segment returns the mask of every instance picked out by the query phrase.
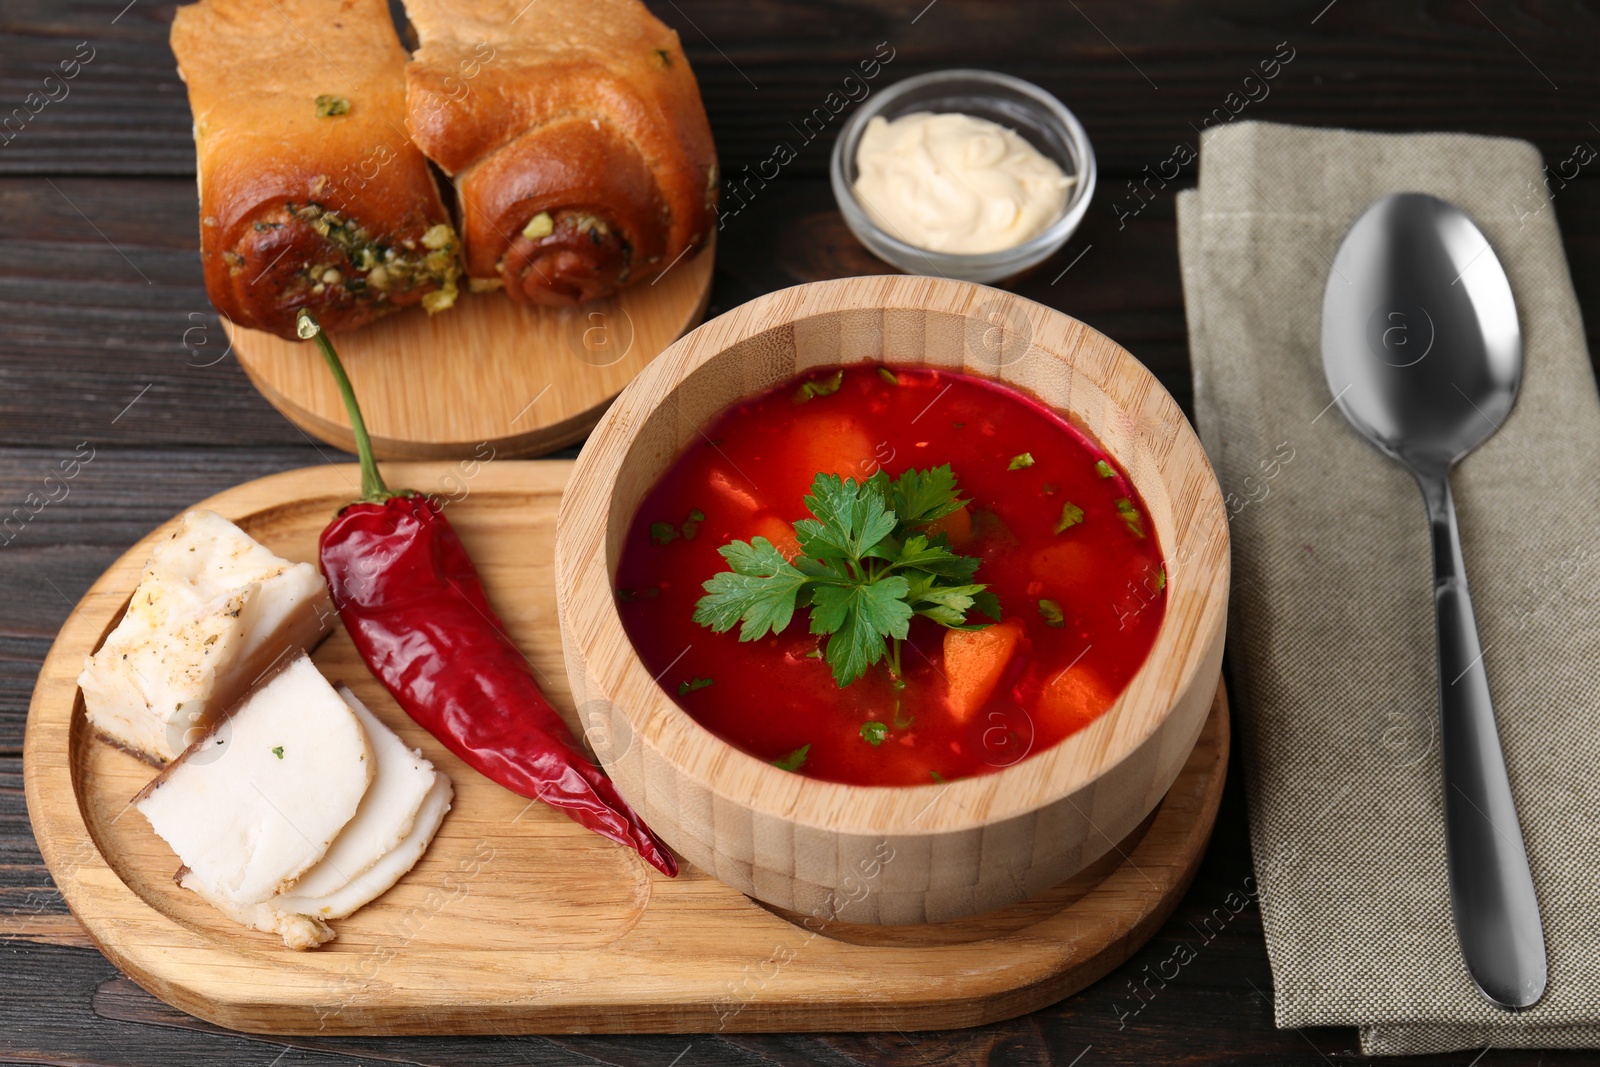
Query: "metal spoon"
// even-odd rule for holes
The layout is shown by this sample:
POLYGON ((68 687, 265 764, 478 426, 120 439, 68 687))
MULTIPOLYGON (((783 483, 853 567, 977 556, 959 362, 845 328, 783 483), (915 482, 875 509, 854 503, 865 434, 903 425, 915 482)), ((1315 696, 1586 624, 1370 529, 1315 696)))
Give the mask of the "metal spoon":
POLYGON ((1473 979, 1489 1001, 1506 1008, 1529 1008, 1542 997, 1548 976, 1540 915, 1499 739, 1463 563, 1448 476, 1451 467, 1495 432, 1513 408, 1521 377, 1523 344, 1507 275, 1481 232, 1459 208, 1429 195, 1402 192, 1376 201, 1351 228, 1337 253, 1325 292, 1321 341, 1325 374, 1340 411, 1369 442, 1410 469, 1422 490, 1432 533, 1438 637, 1445 827, 1450 890, 1460 947, 1473 979))

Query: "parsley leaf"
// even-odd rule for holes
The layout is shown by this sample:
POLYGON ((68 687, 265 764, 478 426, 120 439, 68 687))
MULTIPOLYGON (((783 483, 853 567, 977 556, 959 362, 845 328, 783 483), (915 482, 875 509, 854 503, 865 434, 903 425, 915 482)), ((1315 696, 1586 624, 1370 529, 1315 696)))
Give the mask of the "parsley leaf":
POLYGON ((283 746, 278 746, 271 749, 272 753, 281 761, 284 757, 284 750, 283 746))
POLYGON ((1060 605, 1057 601, 1050 599, 1041 599, 1038 603, 1038 609, 1047 626, 1058 628, 1064 627, 1064 615, 1060 605))
POLYGON ((893 508, 901 523, 907 525, 924 525, 954 512, 970 502, 959 498, 955 476, 950 466, 946 464, 926 471, 906 470, 893 484, 893 508))
POLYGON ((1096 463, 1095 468, 1098 475, 1104 479, 1109 479, 1115 477, 1115 471, 1106 460, 1101 460, 1096 463))
POLYGON ((756 537, 750 542, 734 541, 718 550, 733 568, 716 574, 702 586, 708 594, 697 602, 693 620, 718 632, 725 632, 742 619, 740 641, 757 640, 769 631, 780 632, 787 627, 795 609, 796 596, 809 578, 794 567, 770 541, 763 537, 756 537))
POLYGON ((900 382, 896 373, 886 366, 878 366, 877 371, 882 379, 889 384, 898 386, 900 382))
POLYGON ((690 693, 707 687, 713 684, 713 679, 707 678, 694 677, 693 679, 681 682, 678 687, 678 692, 679 696, 686 696, 690 693))
POLYGON ((795 750, 779 760, 772 761, 774 766, 786 771, 797 772, 805 762, 811 745, 808 743, 795 750))
POLYGON ((916 613, 929 617, 947 627, 959 629, 968 628, 965 620, 968 612, 977 606, 977 596, 985 590, 984 585, 968 585, 930 588, 919 597, 915 604, 916 613))
POLYGON ((891 570, 913 568, 933 575, 952 578, 967 582, 971 580, 980 562, 976 557, 957 556, 943 544, 931 544, 923 534, 916 534, 906 539, 895 555, 882 557, 892 560, 891 570))
POLYGON ((831 395, 839 390, 842 384, 844 371, 841 369, 827 378, 813 379, 803 382, 795 392, 795 403, 804 402, 816 397, 831 395))
POLYGON ((1008 465, 1008 471, 1013 471, 1026 468, 1033 466, 1035 461, 1030 452, 1024 452, 1012 458, 1008 465))
POLYGON ((676 527, 666 522, 652 522, 649 527, 649 533, 652 541, 659 545, 668 545, 680 535, 686 540, 692 540, 696 537, 700 525, 707 518, 700 509, 696 508, 691 510, 681 526, 676 527))
POLYGON ((886 653, 884 638, 904 639, 913 610, 903 599, 908 589, 907 579, 895 575, 870 584, 848 586, 820 585, 814 589, 811 614, 811 633, 830 634, 825 653, 837 684, 842 687, 864 675, 868 667, 882 660, 886 653))
POLYGON ((875 747, 880 746, 887 736, 887 728, 884 723, 876 721, 869 721, 862 725, 859 732, 861 738, 875 747))
POLYGON ((813 482, 811 494, 804 499, 814 518, 796 522, 795 529, 801 553, 818 561, 858 559, 892 532, 896 524, 896 513, 891 510, 883 488, 887 475, 880 481, 877 475, 863 483, 842 480, 837 474, 819 474, 813 482))
POLYGON ((813 517, 796 522, 793 529, 801 552, 790 561, 766 538, 732 542, 718 550, 731 569, 713 575, 695 609, 693 620, 720 633, 741 622, 740 640, 748 641, 785 630, 797 610, 810 611, 809 632, 827 637, 821 651, 839 687, 846 686, 886 659, 892 678, 900 680, 900 647, 914 615, 920 614, 950 628, 975 629, 987 624, 968 620, 973 609, 999 621, 999 600, 974 578, 981 561, 953 553, 943 535, 930 537, 919 528, 964 506, 951 468, 944 466, 924 471, 910 470, 893 480, 883 470, 862 481, 819 472, 804 500, 813 517))
POLYGON ((1130 531, 1137 537, 1141 539, 1145 537, 1142 517, 1129 498, 1123 497, 1116 501, 1117 510, 1130 531))
POLYGON ((1083 510, 1070 502, 1066 502, 1063 506, 1060 519, 1053 528, 1053 533, 1060 534, 1069 528, 1082 522, 1084 518, 1083 510))

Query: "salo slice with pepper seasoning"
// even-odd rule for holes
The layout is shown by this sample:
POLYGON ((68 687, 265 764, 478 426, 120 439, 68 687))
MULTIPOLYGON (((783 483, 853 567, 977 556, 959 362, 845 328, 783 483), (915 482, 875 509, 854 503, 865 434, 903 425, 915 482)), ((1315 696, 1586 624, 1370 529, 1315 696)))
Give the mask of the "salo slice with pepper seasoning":
POLYGON ((513 792, 555 807, 586 828, 630 847, 669 877, 678 873, 675 857, 623 800, 605 774, 581 753, 568 727, 538 689, 529 661, 510 639, 488 599, 475 566, 439 506, 427 497, 384 486, 353 391, 331 343, 309 311, 299 312, 298 332, 303 339, 314 339, 335 378, 351 420, 362 471, 362 498, 342 510, 320 536, 319 557, 337 610, 364 662, 410 716, 471 767, 513 792))

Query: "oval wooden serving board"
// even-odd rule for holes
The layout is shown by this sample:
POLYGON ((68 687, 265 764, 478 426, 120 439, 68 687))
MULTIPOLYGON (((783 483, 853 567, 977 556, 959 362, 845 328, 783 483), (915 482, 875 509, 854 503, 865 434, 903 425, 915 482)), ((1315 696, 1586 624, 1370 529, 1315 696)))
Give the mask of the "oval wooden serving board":
MULTIPOLYGON (((378 458, 419 460, 483 456, 491 448, 501 457, 545 454, 583 439, 606 406, 651 359, 699 322, 707 306, 715 255, 714 243, 653 281, 624 289, 618 296, 568 309, 525 308, 498 292, 462 294, 456 307, 433 316, 412 308, 351 332, 332 335, 359 398, 378 458)), ((355 451, 350 424, 334 382, 313 346, 225 323, 236 357, 253 383, 272 405, 308 434, 348 451, 355 451)))
MULTIPOLYGON (((913 927, 857 927, 843 902, 839 922, 775 914, 691 866, 667 880, 632 853, 583 830, 558 813, 509 793, 465 767, 404 715, 362 665, 341 628, 314 655, 326 676, 347 682, 379 716, 454 778, 456 803, 421 863, 388 894, 336 926, 338 939, 313 953, 289 952, 280 939, 234 926, 171 880, 179 861, 128 802, 155 773, 149 766, 90 735, 75 681, 83 661, 122 615, 153 543, 169 531, 170 523, 139 542, 98 580, 69 617, 43 665, 30 709, 24 755, 26 799, 42 855, 73 913, 110 960, 160 999, 213 1023, 259 1033, 387 1034, 931 1029, 974 1025, 1023 1014, 1085 987, 1128 958, 1164 921, 1191 880, 1213 826, 1226 770, 1229 726, 1223 690, 1183 771, 1151 818, 1092 868, 1037 899, 970 920, 913 927)), ((513 637, 530 658, 550 698, 577 727, 584 716, 571 705, 553 601, 551 558, 557 505, 570 462, 387 464, 389 483, 440 493, 513 637)), ((358 492, 356 466, 326 465, 250 482, 203 502, 291 560, 314 560, 317 536, 334 511, 358 492)), ((859 892, 870 893, 876 872, 863 871, 859 892)))

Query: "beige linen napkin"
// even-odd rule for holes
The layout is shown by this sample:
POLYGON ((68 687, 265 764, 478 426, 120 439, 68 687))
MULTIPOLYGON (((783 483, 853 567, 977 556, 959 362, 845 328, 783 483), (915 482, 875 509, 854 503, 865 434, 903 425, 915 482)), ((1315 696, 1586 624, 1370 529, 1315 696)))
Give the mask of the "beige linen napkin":
POLYGON ((1579 315, 1537 150, 1525 142, 1457 135, 1382 135, 1242 122, 1211 131, 1202 140, 1199 189, 1179 197, 1180 247, 1200 431, 1230 502, 1235 575, 1229 649, 1249 802, 1254 861, 1280 1027, 1360 1025, 1366 1052, 1394 1054, 1493 1047, 1600 1046, 1600 537, 1600 409, 1579 315), (1442 829, 1432 571, 1421 495, 1409 474, 1362 441, 1332 404, 1320 362, 1321 299, 1333 256, 1350 225, 1379 196, 1412 189, 1459 204, 1484 231, 1509 275, 1524 335, 1525 375, 1519 401, 1502 429, 1453 473, 1463 547, 1509 771, 1543 915, 1549 964, 1548 994, 1533 1010, 1513 1014, 1491 1007, 1473 987, 1458 950, 1449 903, 1442 829))

